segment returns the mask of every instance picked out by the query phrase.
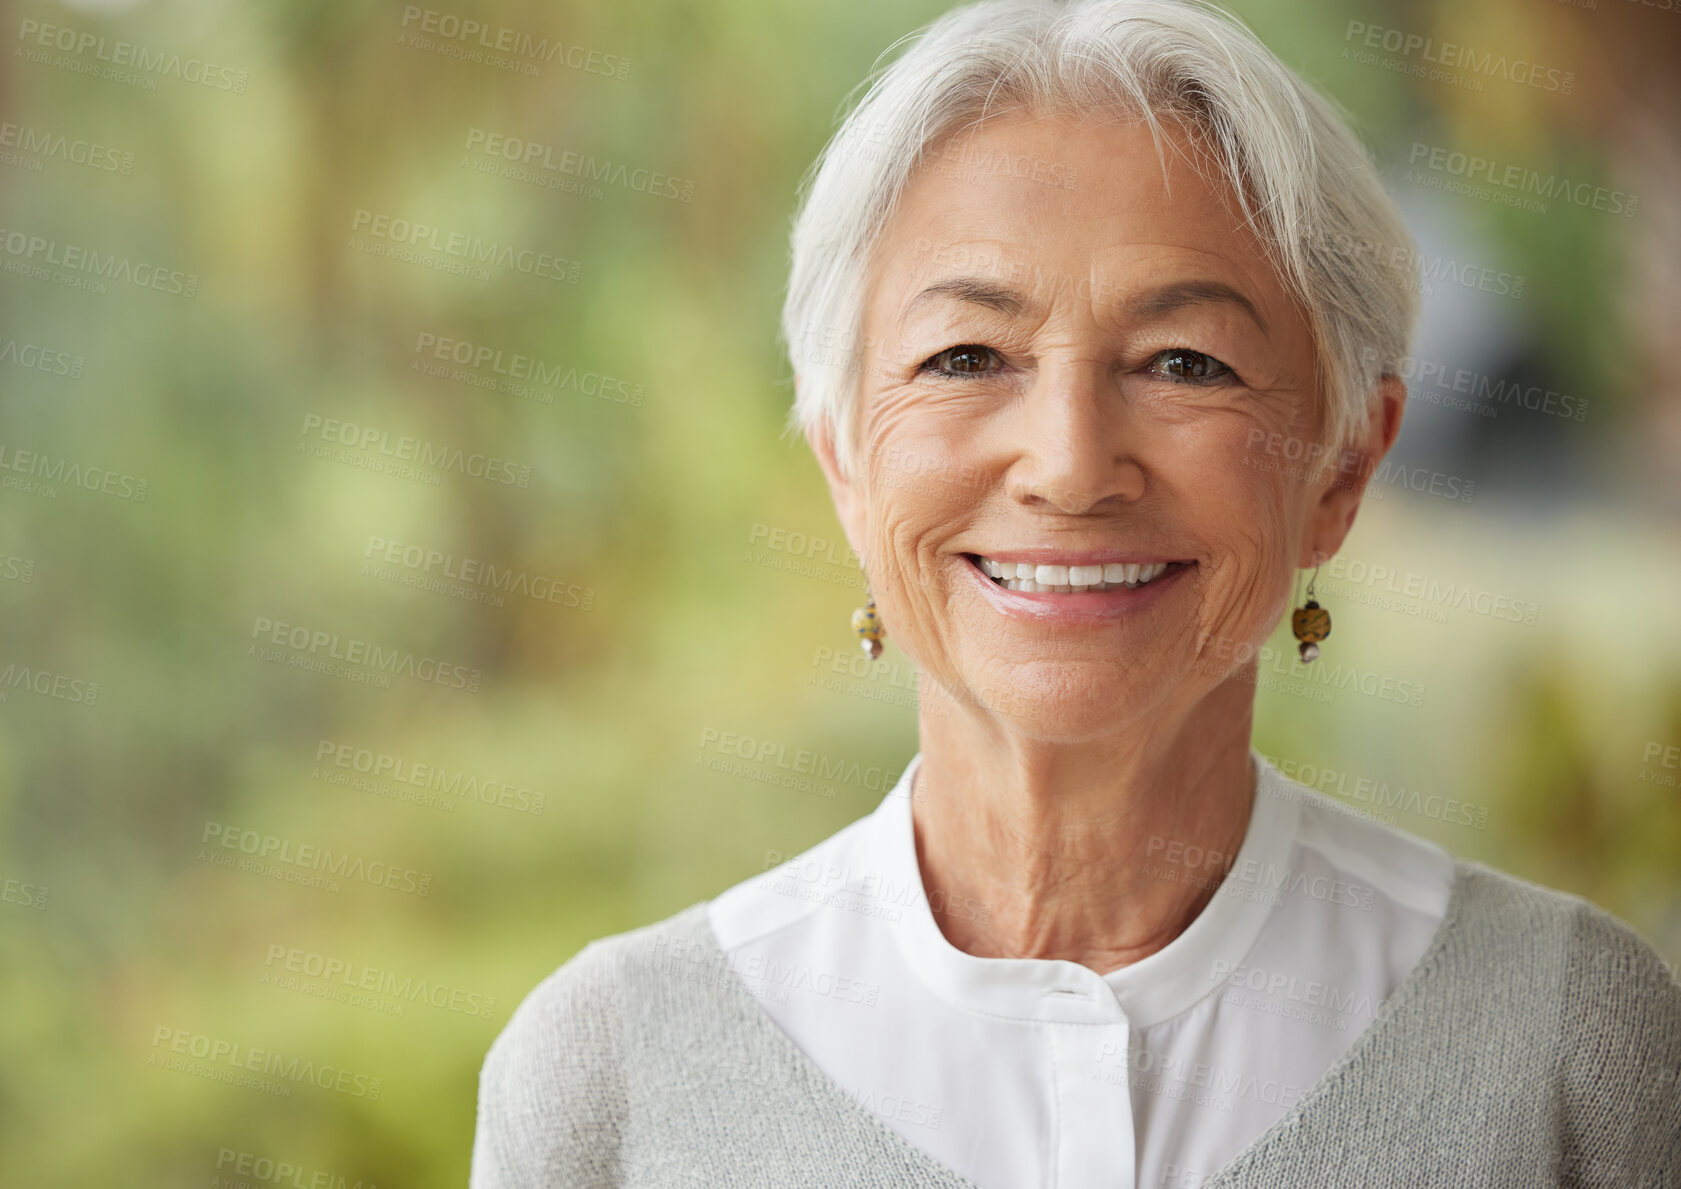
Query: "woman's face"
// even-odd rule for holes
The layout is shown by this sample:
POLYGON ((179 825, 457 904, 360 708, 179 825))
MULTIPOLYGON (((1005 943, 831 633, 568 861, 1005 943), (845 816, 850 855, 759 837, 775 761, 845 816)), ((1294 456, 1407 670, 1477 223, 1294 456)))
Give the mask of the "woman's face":
MULTIPOLYGON (((1287 604, 1296 567, 1338 547, 1359 498, 1346 481, 1289 472, 1279 443, 1317 441, 1315 350, 1306 321, 1237 215, 1235 198, 1168 147, 1165 171, 1146 125, 1019 114, 995 119, 933 154, 910 183, 873 259, 865 317, 854 481, 840 478, 826 442, 816 442, 852 545, 863 557, 889 637, 942 689, 1011 718, 1017 728, 1044 739, 1079 740, 1197 703, 1263 641, 1287 604), (985 571, 996 563, 1089 567, 1033 573, 1066 584, 1122 573, 1088 568, 1104 564, 1162 568, 1154 579, 1117 590, 1009 591, 985 571)), ((1170 123, 1167 137, 1190 151, 1170 123)))

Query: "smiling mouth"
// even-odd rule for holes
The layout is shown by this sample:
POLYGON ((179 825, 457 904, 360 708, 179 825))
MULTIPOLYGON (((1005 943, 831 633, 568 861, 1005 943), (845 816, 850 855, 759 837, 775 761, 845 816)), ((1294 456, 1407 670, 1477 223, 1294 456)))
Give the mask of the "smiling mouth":
POLYGON ((1139 589, 1192 563, 1177 561, 1138 562, 1080 565, 1038 564, 997 559, 966 552, 964 557, 995 584, 1010 590, 1033 593, 1076 593, 1117 589, 1139 589))

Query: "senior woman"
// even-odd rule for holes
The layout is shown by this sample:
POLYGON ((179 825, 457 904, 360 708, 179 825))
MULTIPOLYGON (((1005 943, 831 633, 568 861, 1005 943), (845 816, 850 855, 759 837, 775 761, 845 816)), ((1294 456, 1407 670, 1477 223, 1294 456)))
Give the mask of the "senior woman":
MULTIPOLYGON (((801 855, 660 922, 589 944, 527 996, 489 1051, 481 1076, 474 1189, 526 1186, 897 1186, 1072 1189, 1143 1186, 1652 1186, 1681 1184, 1681 993, 1648 943, 1606 912, 1355 815, 1285 778, 1250 746, 1256 658, 1301 575, 1340 548, 1373 467, 1395 441, 1406 391, 1396 375, 1417 312, 1410 240, 1363 151, 1331 106, 1218 10, 1167 0, 991 0, 946 14, 880 75, 821 158, 796 223, 784 329, 796 366, 796 409, 874 594, 865 645, 883 624, 918 669, 920 748, 877 809, 801 855)), ((1327 626, 1310 604, 1300 622, 1306 664, 1327 626)))

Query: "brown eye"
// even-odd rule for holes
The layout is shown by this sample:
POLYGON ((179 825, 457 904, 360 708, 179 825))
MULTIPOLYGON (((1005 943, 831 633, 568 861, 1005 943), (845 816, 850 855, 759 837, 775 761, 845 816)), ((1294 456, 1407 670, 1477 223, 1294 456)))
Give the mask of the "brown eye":
POLYGON ((921 366, 920 370, 938 375, 957 377, 972 377, 985 375, 997 369, 988 365, 996 361, 997 356, 990 348, 973 344, 966 344, 947 349, 933 356, 921 366))
POLYGON ((1150 370, 1163 378, 1180 383, 1206 383, 1218 380, 1231 373, 1229 367, 1213 357, 1201 352, 1180 348, 1175 348, 1159 353, 1153 360, 1150 370))

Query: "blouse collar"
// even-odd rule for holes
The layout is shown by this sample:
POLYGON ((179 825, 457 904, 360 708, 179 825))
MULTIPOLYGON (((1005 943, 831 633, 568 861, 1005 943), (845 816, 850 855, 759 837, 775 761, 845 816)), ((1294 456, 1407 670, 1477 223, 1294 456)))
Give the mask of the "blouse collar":
MULTIPOLYGON (((869 845, 894 886, 915 890, 891 925, 905 961, 925 985, 948 1002, 983 1013, 1029 1020, 1127 1023, 1139 1029, 1181 1013, 1214 990, 1221 980, 1216 976, 1243 963, 1277 902, 1264 886, 1242 881, 1239 872, 1285 871, 1290 865, 1300 813, 1299 801, 1287 794, 1281 774, 1253 747, 1250 754, 1257 776, 1246 835, 1220 889, 1180 936, 1152 955, 1103 975, 1068 959, 976 957, 954 947, 944 936, 931 914, 916 855, 909 793, 922 757, 918 751, 870 819, 869 845)), ((1197 869, 1180 861, 1171 869, 1193 876, 1197 869)))

